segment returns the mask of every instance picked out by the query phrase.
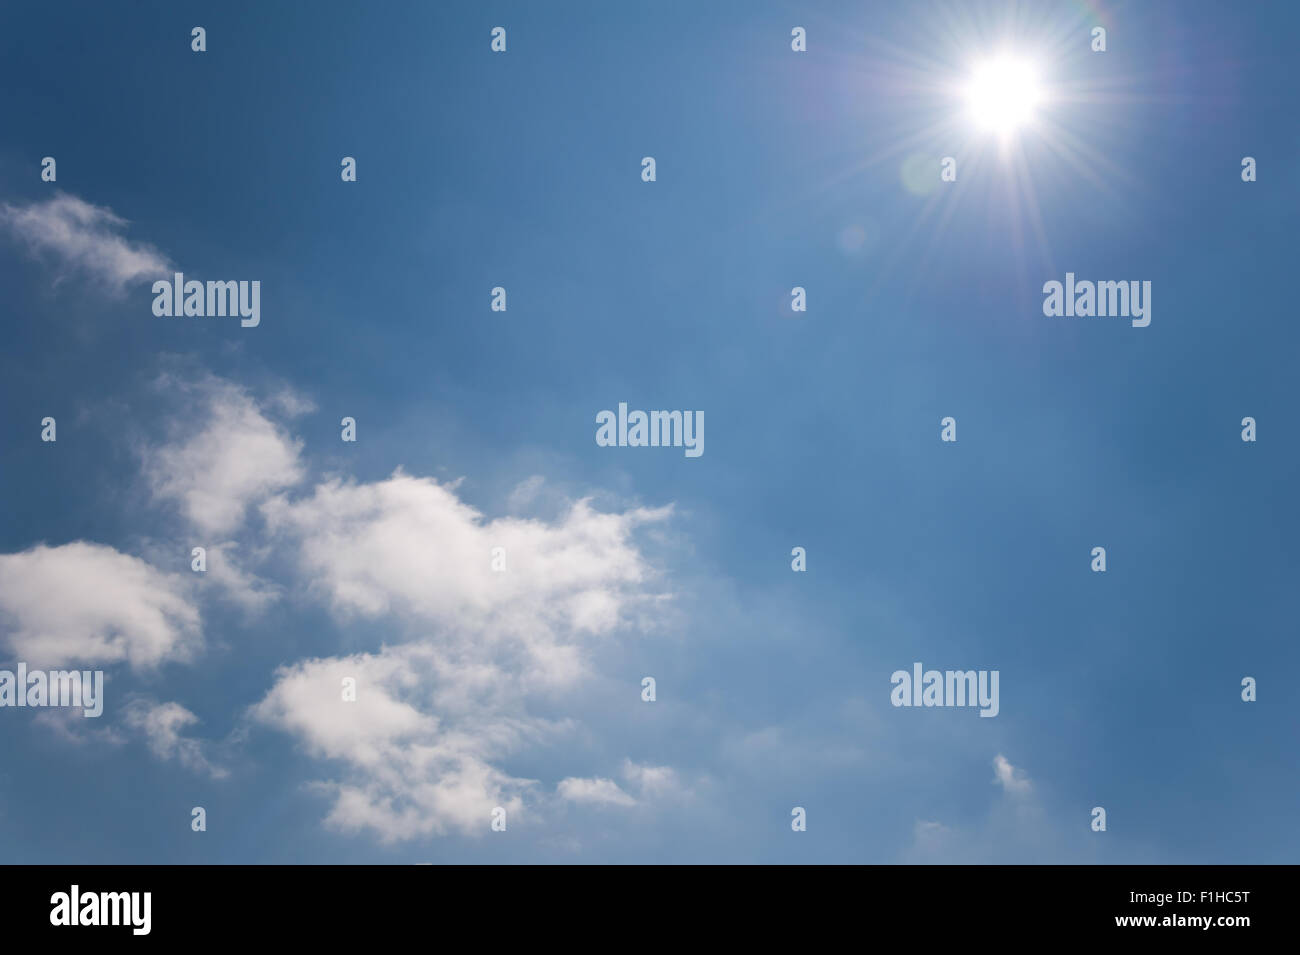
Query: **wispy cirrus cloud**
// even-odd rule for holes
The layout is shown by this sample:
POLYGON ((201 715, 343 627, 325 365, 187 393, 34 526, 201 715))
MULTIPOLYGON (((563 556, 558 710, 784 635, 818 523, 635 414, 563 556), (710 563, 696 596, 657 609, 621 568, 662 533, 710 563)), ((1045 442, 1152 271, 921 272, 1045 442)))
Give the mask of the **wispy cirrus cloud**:
POLYGON ((108 208, 94 205, 70 194, 60 193, 50 199, 22 204, 0 204, 0 225, 28 246, 32 253, 49 261, 56 272, 56 281, 71 275, 80 275, 98 284, 114 295, 121 295, 129 284, 140 280, 154 278, 169 271, 171 266, 166 256, 148 243, 130 242, 121 234, 129 223, 108 208))

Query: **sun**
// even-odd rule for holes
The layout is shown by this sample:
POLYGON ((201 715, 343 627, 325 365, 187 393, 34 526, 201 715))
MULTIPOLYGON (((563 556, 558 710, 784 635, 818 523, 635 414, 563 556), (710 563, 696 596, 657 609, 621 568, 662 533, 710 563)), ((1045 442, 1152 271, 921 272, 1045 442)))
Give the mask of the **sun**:
POLYGON ((1045 96, 1037 68, 1031 60, 1008 55, 1002 55, 976 65, 965 89, 965 95, 970 117, 978 128, 1004 136, 1008 135, 1033 122, 1038 108, 1045 96))

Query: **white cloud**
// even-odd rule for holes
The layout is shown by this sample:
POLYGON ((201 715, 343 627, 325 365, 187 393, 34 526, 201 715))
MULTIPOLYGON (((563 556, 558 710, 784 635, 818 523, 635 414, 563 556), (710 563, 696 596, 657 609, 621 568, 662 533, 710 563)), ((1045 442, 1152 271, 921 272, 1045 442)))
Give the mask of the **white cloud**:
POLYGON ((257 613, 279 598, 281 591, 279 587, 245 570, 242 563, 233 556, 239 545, 234 542, 219 543, 206 547, 206 574, 225 598, 249 613, 257 613))
POLYGON ((1031 788, 1031 784, 1025 773, 1015 767, 1002 755, 998 753, 993 762, 995 773, 994 781, 1000 784, 1007 793, 1016 794, 1027 793, 1031 788))
POLYGON ((318 787, 336 797, 325 823, 345 831, 373 830, 385 843, 455 830, 473 834, 489 832, 492 809, 504 806, 509 817, 522 812, 522 794, 532 783, 511 777, 488 762, 530 734, 529 721, 506 718, 444 720, 430 712, 439 693, 428 668, 430 654, 418 648, 389 648, 379 653, 303 661, 280 670, 271 692, 251 710, 253 718, 297 736, 312 755, 341 762, 348 770, 343 781, 321 783, 318 787), (355 679, 356 701, 343 700, 343 679, 355 679))
MULTIPOLYGON (((146 478, 157 499, 175 502, 208 548, 208 578, 162 574, 143 561, 87 542, 0 557, 0 608, 15 620, 9 640, 37 658, 128 659, 135 667, 183 657, 200 642, 198 612, 183 595, 207 588, 253 611, 275 597, 283 583, 317 599, 344 624, 358 617, 382 621, 390 643, 370 652, 302 660, 280 668, 264 698, 248 710, 252 721, 288 734, 323 765, 316 788, 331 798, 326 825, 396 841, 450 832, 487 834, 495 807, 505 807, 512 827, 535 808, 554 804, 534 783, 507 770, 514 753, 575 731, 571 705, 576 687, 593 675, 597 648, 625 629, 642 628, 670 598, 636 540, 639 528, 668 519, 671 507, 599 512, 586 500, 567 502, 555 519, 488 518, 457 495, 456 486, 401 472, 371 483, 331 479, 297 492, 306 475, 298 442, 266 414, 269 407, 291 417, 309 405, 284 391, 260 405, 242 388, 209 376, 191 382, 173 373, 160 381, 186 430, 142 454, 146 478), (252 576, 238 556, 266 568, 273 552, 290 576, 270 584, 252 576), (356 680, 356 701, 343 699, 343 678, 356 680), (505 572, 493 571, 493 548, 504 548, 505 572), (247 550, 223 536, 244 527, 247 550), (246 520, 254 507, 264 520, 246 520)), ((153 752, 204 774, 220 775, 201 742, 186 735, 197 719, 182 704, 139 701, 131 705, 123 725, 142 734, 153 752)), ((559 788, 571 798, 632 804, 687 794, 673 769, 627 763, 622 782, 567 780, 559 788)))
MULTIPOLYGON (((488 833, 492 808, 503 806, 512 820, 522 811, 534 784, 500 769, 501 761, 522 746, 572 729, 570 723, 541 720, 529 713, 529 701, 575 685, 589 671, 588 641, 609 635, 644 605, 664 598, 650 591, 655 575, 631 539, 637 526, 667 517, 668 509, 599 513, 580 500, 553 522, 507 518, 488 521, 449 486, 398 472, 384 481, 360 484, 335 480, 318 485, 311 496, 294 501, 280 495, 262 506, 268 527, 296 547, 302 575, 344 621, 356 616, 391 619, 399 644, 374 653, 306 661, 280 671, 271 693, 251 711, 254 718, 297 736, 311 754, 343 763, 341 779, 320 785, 335 798, 326 822, 345 831, 372 830, 387 842, 455 829, 470 834, 488 833), (506 571, 492 571, 492 547, 505 547, 506 571), (343 678, 356 678, 357 701, 342 700, 343 678)), ((671 782, 661 769, 639 768, 631 775, 646 792, 671 782)), ((583 790, 586 796, 618 799, 604 783, 583 790)), ((582 782, 568 782, 563 790, 575 794, 582 782)))
POLYGON ((690 790, 682 781, 677 771, 670 767, 642 765, 626 758, 623 768, 623 775, 643 800, 662 800, 668 798, 681 798, 690 795, 690 790))
POLYGON ((307 397, 288 387, 282 387, 269 397, 268 404, 278 412, 286 417, 293 418, 299 417, 317 410, 316 404, 307 397))
POLYGON ((533 475, 516 485, 507 499, 507 508, 510 513, 517 514, 527 510, 537 498, 545 483, 543 476, 539 475, 533 475))
POLYGON ((570 777, 561 780, 557 787, 557 795, 565 801, 593 805, 609 805, 627 807, 689 796, 691 792, 682 782, 678 773, 670 767, 641 765, 625 758, 622 773, 628 788, 637 793, 636 798, 613 780, 601 777, 586 778, 570 777))
POLYGON ((196 414, 201 422, 193 432, 172 443, 145 453, 145 470, 156 498, 178 502, 182 512, 197 529, 208 534, 228 533, 243 524, 248 507, 279 490, 301 482, 304 472, 299 459, 301 444, 263 414, 256 402, 241 388, 221 379, 207 378, 192 384, 175 377, 162 379, 163 390, 194 401, 196 414))
POLYGON ((166 574, 139 559, 102 545, 78 541, 55 547, 40 545, 20 553, 0 555, 0 627, 19 658, 38 666, 127 662, 133 667, 152 667, 166 660, 189 658, 201 642, 199 610, 185 597, 186 581, 178 575, 166 574))
POLYGON ((94 206, 75 196, 61 193, 49 199, 22 205, 0 204, 0 223, 25 242, 33 252, 53 259, 60 273, 73 272, 84 274, 116 294, 120 294, 128 283, 165 276, 171 267, 165 256, 148 244, 129 242, 119 234, 128 223, 105 207, 94 206))
POLYGON ((150 750, 159 758, 165 760, 174 758, 187 768, 219 779, 229 774, 225 769, 212 764, 204 754, 201 742, 182 734, 183 729, 199 722, 198 717, 180 704, 173 702, 159 704, 138 698, 128 705, 124 718, 126 725, 142 733, 150 750))
POLYGON ((900 861, 909 864, 1040 864, 1064 859, 1095 862, 1095 841, 1090 845, 1087 827, 1053 818, 1042 803, 1026 775, 999 753, 992 762, 995 772, 994 782, 1001 786, 1002 794, 990 801, 985 817, 969 816, 961 824, 918 820, 915 825, 911 844, 901 849, 900 861))
POLYGON ((604 778, 582 778, 570 777, 561 780, 557 787, 557 794, 566 801, 592 805, 605 805, 632 806, 636 804, 636 800, 625 792, 612 780, 604 778))
POLYGON ((254 708, 254 716, 297 734, 314 755, 366 765, 379 759, 379 747, 434 733, 438 722, 398 698, 404 689, 411 689, 416 677, 397 654, 358 654, 352 656, 302 661, 277 672, 275 684, 265 699, 254 708), (343 698, 344 678, 356 681, 357 699, 349 702, 343 698))
POLYGON ((312 497, 292 502, 279 496, 262 507, 269 526, 297 542, 301 569, 342 617, 394 615, 438 628, 440 642, 456 644, 474 659, 483 659, 486 644, 521 655, 533 679, 554 684, 568 683, 586 671, 580 648, 583 639, 608 632, 624 621, 629 612, 657 598, 647 592, 654 574, 630 539, 637 526, 666 518, 670 508, 630 510, 620 514, 598 513, 581 499, 555 522, 505 517, 490 521, 456 496, 454 488, 397 471, 389 479, 364 485, 334 480, 317 486, 312 497), (491 569, 494 547, 504 548, 505 572, 491 569))

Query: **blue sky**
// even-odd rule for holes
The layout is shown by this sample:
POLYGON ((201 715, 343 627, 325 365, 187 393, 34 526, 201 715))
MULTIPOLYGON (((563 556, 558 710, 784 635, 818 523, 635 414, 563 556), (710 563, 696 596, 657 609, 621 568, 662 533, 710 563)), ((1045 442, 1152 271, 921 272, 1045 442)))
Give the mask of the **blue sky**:
POLYGON ((0 841, 8 862, 1296 862, 1297 719, 1293 628, 1297 467, 1290 238, 1300 173, 1291 5, 1198 3, 718 4, 59 4, 0 12, 6 133, 0 145, 0 275, 5 291, 0 428, 0 662, 99 667, 107 674, 104 717, 0 708, 0 841), (1054 96, 1011 157, 967 129, 947 88, 972 62, 1008 44, 1037 58, 1054 96), (261 323, 154 316, 150 286, 168 265, 199 279, 261 281, 261 323), (890 674, 912 666, 1000 670, 1000 714, 890 705, 890 674), (1041 287, 1065 276, 1152 282, 1152 323, 1044 317, 1041 287), (704 411, 705 453, 597 446, 594 416, 618 406, 704 411), (194 546, 223 547, 225 571, 191 572, 194 546), (487 548, 505 538, 512 570, 493 578, 487 548), (361 679, 356 704, 336 700, 340 673, 361 679), (939 183, 940 157, 957 157, 957 182, 939 183), (507 832, 490 831, 488 811, 508 806, 507 832), (808 312, 790 312, 791 287, 807 288, 808 312), (1092 547, 1107 548, 1107 573, 1089 571, 1092 547), (340 181, 341 157, 357 158, 357 182, 340 181), (1089 830, 1091 807, 1106 807, 1107 832, 1089 830), (492 287, 508 289, 508 311, 489 310, 492 287), (1241 157, 1257 158, 1258 182, 1242 182, 1241 157), (341 417, 357 419, 358 441, 340 441, 341 417), (792 27, 807 28, 808 52, 790 50, 792 27), (207 832, 190 831, 191 807, 207 809, 207 832), (942 417, 957 419, 958 441, 940 442, 942 417), (793 546, 807 548, 808 572, 791 572, 793 546), (42 157, 56 157, 57 182, 40 181, 42 157), (1241 701, 1242 677, 1258 679, 1258 701, 1241 701), (1094 26, 1108 30, 1105 54, 1088 48, 1094 26), (39 440, 44 416, 57 418, 58 441, 39 440), (507 28, 507 52, 489 50, 494 26, 507 28), (194 25, 207 29, 207 52, 190 51, 194 25), (641 181, 641 157, 656 157, 657 181, 641 181), (1242 417, 1258 421, 1258 441, 1240 440, 1242 417), (807 832, 790 830, 793 806, 807 809, 807 832))

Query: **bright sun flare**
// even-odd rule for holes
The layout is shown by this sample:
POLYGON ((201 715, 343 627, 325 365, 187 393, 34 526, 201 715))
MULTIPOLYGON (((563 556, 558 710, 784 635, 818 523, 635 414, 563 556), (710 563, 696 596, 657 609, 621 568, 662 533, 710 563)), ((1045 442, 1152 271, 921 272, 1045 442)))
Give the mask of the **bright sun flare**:
POLYGON ((1007 56, 1002 56, 979 65, 974 71, 966 91, 966 97, 972 119, 982 129, 1007 135, 1033 120, 1036 108, 1043 98, 1043 91, 1034 65, 1029 61, 1007 56))

